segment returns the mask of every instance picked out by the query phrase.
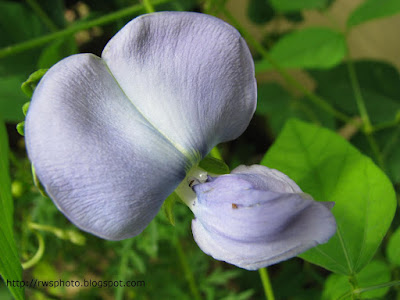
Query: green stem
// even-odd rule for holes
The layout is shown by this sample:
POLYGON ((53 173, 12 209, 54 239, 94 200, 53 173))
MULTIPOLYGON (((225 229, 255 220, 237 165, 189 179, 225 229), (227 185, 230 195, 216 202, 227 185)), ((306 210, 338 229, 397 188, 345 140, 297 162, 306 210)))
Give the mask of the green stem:
POLYGON ((151 0, 143 0, 143 4, 147 13, 154 13, 155 11, 155 10, 151 2, 149 1, 151 0))
MULTIPOLYGON (((27 50, 41 46, 53 40, 61 38, 72 35, 77 32, 97 26, 99 26, 113 22, 125 17, 138 13, 143 11, 144 6, 141 4, 139 5, 134 5, 98 18, 88 22, 79 24, 60 31, 55 32, 44 36, 33 39, 17 44, 13 45, 0 49, 0 58, 3 58, 13 54, 19 53, 27 50)), ((151 3, 156 6, 162 4, 170 2, 172 0, 155 0, 151 3)))
POLYGON ((24 263, 22 263, 22 267, 23 269, 27 269, 32 267, 40 261, 40 260, 43 256, 45 248, 45 245, 44 240, 41 234, 36 231, 33 231, 37 238, 38 242, 38 248, 34 256, 30 259, 24 263))
POLYGON ((40 19, 46 26, 51 32, 56 32, 58 29, 54 22, 50 19, 46 13, 35 0, 26 0, 27 3, 32 9, 40 19))
POLYGON ((383 122, 373 126, 373 132, 375 132, 391 128, 400 125, 400 121, 397 119, 394 120, 385 122, 383 122))
POLYGON ((387 142, 385 146, 382 151, 382 155, 384 160, 394 148, 395 147, 400 135, 400 125, 394 132, 391 137, 387 142))
POLYGON ((353 300, 360 299, 360 298, 359 294, 355 293, 356 290, 358 290, 358 283, 356 278, 355 275, 350 275, 349 278, 349 282, 352 288, 352 293, 351 291, 352 298, 353 300))
POLYGON ((253 46, 256 51, 262 55, 262 57, 270 63, 289 85, 306 95, 313 103, 342 121, 352 123, 352 119, 343 113, 337 110, 332 106, 324 99, 317 95, 313 93, 306 88, 292 76, 283 68, 272 59, 265 48, 248 32, 241 25, 229 12, 224 6, 220 9, 227 18, 241 33, 246 40, 253 46))
POLYGON ((49 232, 50 233, 54 234, 57 238, 65 240, 68 240, 73 243, 77 245, 84 245, 86 241, 86 238, 80 233, 76 231, 72 230, 63 230, 63 229, 48 225, 44 225, 32 222, 28 222, 28 228, 32 230, 49 232))
POLYGON ((35 230, 49 232, 56 235, 56 236, 60 237, 64 235, 64 231, 62 229, 52 226, 48 225, 44 225, 32 222, 29 222, 28 225, 29 228, 35 230))
POLYGON ((386 169, 384 163, 383 156, 379 148, 379 146, 372 133, 373 132, 366 132, 364 133, 376 159, 379 167, 384 171, 386 171, 386 169))
MULTIPOLYGON (((354 66, 353 62, 350 56, 348 53, 348 57, 346 61, 350 79, 352 88, 354 93, 354 95, 361 118, 363 122, 364 130, 367 133, 372 132, 372 128, 370 120, 365 104, 361 91, 359 83, 354 66)), ((349 53, 349 49, 348 52, 349 53)))
POLYGON ((381 284, 380 284, 373 286, 362 288, 360 288, 354 291, 354 292, 359 294, 373 290, 389 287, 398 286, 400 286, 400 281, 392 281, 387 283, 381 284))
POLYGON ((357 288, 350 292, 348 292, 339 297, 338 300, 346 299, 348 297, 355 294, 358 296, 363 293, 374 290, 389 287, 400 286, 400 281, 393 281, 386 283, 368 287, 362 288, 357 288))
POLYGON ((268 275, 267 268, 262 268, 258 270, 260 275, 260 276, 263 286, 266 298, 266 300, 275 300, 275 299, 271 283, 268 275))
MULTIPOLYGON (((118 271, 118 276, 119 280, 125 281, 129 269, 128 266, 129 257, 130 253, 134 240, 133 238, 121 242, 123 243, 122 252, 121 250, 122 254, 118 271)), ((115 298, 116 300, 120 300, 124 299, 124 287, 120 287, 120 288, 115 289, 115 298)))
POLYGON ((379 166, 380 166, 382 170, 385 170, 383 158, 379 149, 378 144, 373 135, 373 127, 371 124, 369 116, 366 107, 364 99, 362 95, 361 90, 357 76, 352 59, 351 58, 350 51, 348 48, 348 53, 347 64, 351 85, 354 93, 354 97, 357 104, 358 110, 360 114, 363 126, 363 131, 371 148, 379 166))
POLYGON ((184 251, 178 236, 175 236, 175 244, 182 267, 192 295, 194 299, 198 300, 202 300, 196 284, 193 273, 191 270, 189 265, 184 251))

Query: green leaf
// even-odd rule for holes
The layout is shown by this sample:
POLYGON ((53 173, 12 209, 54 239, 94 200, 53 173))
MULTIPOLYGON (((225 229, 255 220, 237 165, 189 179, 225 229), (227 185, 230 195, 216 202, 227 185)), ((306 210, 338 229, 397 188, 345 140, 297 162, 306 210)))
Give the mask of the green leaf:
POLYGON ((13 205, 11 193, 11 185, 9 173, 9 163, 8 159, 9 153, 8 139, 5 125, 0 119, 0 186, 2 187, 0 190, 0 206, 2 215, 3 215, 1 224, 6 224, 11 229, 13 226, 12 215, 13 217, 13 205))
POLYGON ((347 21, 347 25, 349 28, 363 23, 372 20, 385 17, 394 15, 400 12, 400 1, 396 0, 366 0, 357 7, 352 13, 347 21))
POLYGON ((23 114, 21 110, 22 105, 28 100, 21 90, 21 83, 27 79, 25 75, 21 76, 17 75, 19 76, 0 77, 0 118, 1 118, 8 122, 18 122, 24 120, 23 114))
MULTIPOLYGON (((283 37, 274 45, 270 51, 270 56, 276 63, 285 68, 318 68, 322 69, 329 68, 341 62, 346 54, 346 42, 342 34, 330 29, 314 27, 293 32, 283 37)), ((265 59, 255 63, 256 72, 260 72, 272 69, 272 65, 265 59)))
MULTIPOLYGON (((385 263, 381 261, 372 261, 358 274, 356 276, 358 288, 365 288, 389 282, 391 279, 391 274, 389 266, 385 263)), ((352 291, 352 288, 349 281, 349 277, 336 274, 332 274, 326 279, 322 300, 338 299, 345 294, 352 291)), ((388 292, 389 288, 388 287, 378 289, 369 291, 361 294, 361 299, 367 299, 376 298, 381 299, 388 292)), ((340 299, 347 300, 354 299, 350 296, 340 299)))
POLYGON ((132 264, 139 273, 144 274, 146 273, 146 265, 145 263, 138 253, 132 249, 129 249, 129 257, 132 264))
POLYGON ((309 121, 324 125, 330 128, 334 128, 334 120, 332 116, 314 105, 305 99, 298 99, 289 93, 279 85, 274 83, 269 83, 265 84, 259 84, 257 93, 258 95, 256 114, 267 117, 268 124, 275 136, 281 131, 287 119, 295 117, 307 121, 309 121))
POLYGON ((158 242, 159 238, 158 229, 158 225, 157 220, 154 219, 145 229, 141 234, 141 236, 140 240, 136 243, 138 251, 139 250, 141 250, 149 256, 154 258, 157 257, 158 249, 158 242))
MULTIPOLYGON (((4 123, 0 123, 0 187, 1 185, 0 194, 0 219, 2 220, 0 223, 0 247, 1 251, 0 258, 0 273, 6 283, 8 279, 11 281, 18 280, 22 280, 22 269, 13 235, 13 204, 11 194, 11 184, 9 175, 8 148, 8 140, 4 123)), ((24 289, 18 287, 9 285, 8 287, 10 291, 16 299, 24 299, 24 289)))
POLYGON ((390 225, 396 209, 395 193, 392 184, 383 172, 373 163, 371 159, 365 156, 340 136, 330 130, 296 120, 289 120, 281 133, 262 161, 262 164, 281 171, 297 182, 304 192, 310 194, 316 201, 334 201, 335 205, 332 211, 336 219, 338 228, 336 233, 327 243, 314 248, 301 255, 304 259, 334 272, 347 275, 357 273, 370 261, 380 244, 390 225))
POLYGON ((307 275, 313 267, 311 264, 305 264, 300 260, 290 260, 290 261, 279 263, 279 273, 273 276, 272 282, 275 295, 276 299, 310 300, 321 300, 321 295, 320 288, 318 284, 309 285, 310 279, 307 275))
MULTIPOLYGON (((21 84, 37 67, 37 61, 43 48, 39 47, 0 59, 0 115, 6 121, 15 122, 19 122, 24 119, 20 109, 21 105, 27 100, 19 88, 21 84)), ((40 19, 26 3, 20 3, 9 1, 0 1, 0 30, 1 34, 0 43, 0 47, 4 47, 35 38, 50 32, 40 19)), ((60 0, 41 0, 40 5, 48 14, 50 18, 61 28, 65 21, 63 14, 63 2, 60 0)))
POLYGON ((26 102, 22 107, 22 111, 24 116, 26 116, 28 110, 30 105, 30 101, 26 102))
POLYGON ((268 0, 250 0, 248 6, 247 11, 249 18, 253 23, 262 25, 271 20, 275 15, 275 13, 268 0))
MULTIPOLYGON (((45 27, 41 24, 40 20, 25 4, 7 1, 0 1, 0 33, 1 31, 0 47, 4 47, 34 38, 46 33, 45 27)), ((9 56, 0 60, 0 76, 23 75, 25 76, 32 72, 35 68, 36 61, 35 59, 40 52, 39 48, 19 54, 9 56)))
POLYGON ((388 260, 390 261, 390 263, 396 266, 400 266, 400 226, 393 234, 390 238, 386 251, 388 260))
MULTIPOLYGON (((41 79, 47 71, 47 69, 39 69, 30 75, 28 79, 22 83, 21 88, 24 93, 30 98, 32 97, 34 90, 38 84, 41 79)), ((23 107, 23 111, 24 113, 24 108, 23 107)), ((23 114, 27 115, 26 114, 26 113, 23 114)))
POLYGON ((230 172, 229 168, 223 161, 211 156, 212 155, 207 155, 199 164, 200 167, 209 173, 220 174, 227 174, 230 172))
POLYGON ((25 136, 24 135, 25 128, 24 130, 25 125, 25 121, 18 123, 16 127, 16 128, 18 132, 21 136, 25 136))
POLYGON ((302 22, 304 19, 302 14, 300 13, 302 12, 287 12, 289 13, 285 13, 284 15, 287 20, 294 23, 298 22, 302 22))
POLYGON ((53 42, 48 46, 44 49, 39 58, 38 65, 38 69, 47 69, 49 68, 62 59, 73 54, 78 53, 78 49, 74 37, 68 37, 66 38, 57 40, 53 42))
POLYGON ((325 8, 328 2, 327 0, 303 0, 299 1, 289 0, 270 0, 271 4, 276 11, 282 12, 286 12, 299 11, 305 9, 320 9, 325 8))
POLYGON ((66 1, 60 0, 41 0, 37 2, 40 6, 48 16, 55 25, 56 27, 61 28, 65 27, 66 23, 66 20, 64 15, 65 9, 64 2, 66 1))
MULTIPOLYGON (((39 49, 34 49, 19 54, 13 55, 0 59, 0 115, 5 121, 18 122, 24 119, 20 109, 22 104, 26 102, 26 99, 20 88, 21 83, 26 79, 28 75, 36 69, 36 60, 41 50, 39 49)), ((0 30, 1 34, 0 43, 0 47, 4 47, 34 38, 46 33, 46 31, 39 18, 33 14, 31 10, 23 4, 9 1, 0 1, 0 30)))
MULTIPOLYGON (((363 98, 372 123, 374 125, 390 121, 395 119, 400 111, 400 75, 396 68, 389 64, 377 61, 356 61, 354 65, 363 98)), ((317 83, 317 87, 316 92, 330 102, 333 106, 349 115, 358 115, 359 113, 354 97, 353 89, 350 82, 347 66, 343 64, 330 70, 324 71, 320 71, 314 70, 309 72, 317 83)), ((379 148, 383 153, 387 171, 391 179, 396 183, 400 182, 400 152, 396 150, 400 148, 400 132, 399 126, 390 129, 382 131, 375 134, 379 148)), ((374 157, 369 144, 364 135, 360 133, 352 138, 351 142, 364 152, 372 157, 374 157)))
POLYGON ((6 286, 6 284, 2 281, 0 279, 0 299, 5 300, 12 300, 14 299, 12 295, 6 286))
POLYGON ((164 202, 162 206, 162 209, 166 217, 171 224, 171 225, 175 226, 175 220, 173 212, 173 208, 176 202, 179 201, 180 201, 180 199, 176 192, 173 192, 172 194, 168 196, 168 197, 164 202))
MULTIPOLYGON (((389 120, 394 119, 400 103, 400 74, 394 66, 383 62, 377 61, 361 60, 354 62, 354 66, 361 90, 361 93, 365 98, 367 109, 372 112, 371 117, 373 123, 377 123, 389 120), (373 99, 376 94, 380 99, 373 99)), ((348 69, 346 64, 342 64, 330 70, 313 70, 309 72, 317 82, 317 92, 340 110, 344 110, 348 114, 353 115, 359 113, 354 99, 354 95, 349 76, 348 69)))

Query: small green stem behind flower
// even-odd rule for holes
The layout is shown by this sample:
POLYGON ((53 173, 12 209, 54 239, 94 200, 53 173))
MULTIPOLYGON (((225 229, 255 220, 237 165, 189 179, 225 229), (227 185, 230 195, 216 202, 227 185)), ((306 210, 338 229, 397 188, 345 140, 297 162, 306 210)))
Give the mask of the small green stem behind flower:
POLYGON ((43 256, 45 249, 45 245, 44 240, 42 236, 39 232, 35 231, 33 231, 37 238, 38 242, 38 248, 36 252, 32 258, 25 262, 21 264, 23 269, 28 269, 32 267, 38 263, 41 259, 43 256))
POLYGON ((186 279, 189 285, 190 290, 192 295, 195 300, 201 300, 201 297, 199 291, 197 287, 193 273, 187 260, 187 258, 184 251, 178 236, 176 234, 174 243, 178 253, 179 259, 181 263, 185 276, 186 279))
POLYGON ((267 268, 260 268, 259 271, 260 276, 263 286, 266 298, 266 300, 275 300, 275 299, 271 283, 269 279, 269 274, 268 276, 267 268))

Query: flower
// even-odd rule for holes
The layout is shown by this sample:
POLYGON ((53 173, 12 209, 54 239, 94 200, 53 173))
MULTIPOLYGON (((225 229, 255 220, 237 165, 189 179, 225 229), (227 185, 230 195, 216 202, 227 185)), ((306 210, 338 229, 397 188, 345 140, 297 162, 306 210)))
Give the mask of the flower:
POLYGON ((197 164, 216 144, 237 138, 247 127, 256 108, 256 85, 252 56, 245 42, 236 29, 214 17, 192 12, 163 12, 140 16, 131 21, 110 40, 103 51, 101 58, 91 54, 80 54, 71 56, 54 65, 41 80, 35 91, 27 114, 25 132, 28 155, 45 190, 65 216, 81 229, 106 239, 115 240, 125 239, 139 234, 156 215, 167 196, 173 192, 191 168, 197 164))
POLYGON ((216 18, 204 14, 184 12, 163 12, 141 16, 131 21, 109 41, 100 57, 90 54, 73 55, 61 61, 51 68, 40 81, 34 93, 26 118, 25 133, 28 155, 45 190, 65 216, 81 229, 106 239, 117 240, 129 238, 141 233, 158 212, 164 200, 175 190, 192 210, 196 218, 192 224, 194 238, 202 250, 216 258, 247 269, 256 269, 291 257, 329 239, 337 228, 330 210, 333 204, 316 202, 302 192, 298 186, 284 174, 261 166, 239 167, 230 174, 212 178, 196 166, 218 143, 237 138, 247 127, 256 108, 256 85, 253 60, 247 45, 236 29, 216 18))
POLYGON ((255 270, 293 257, 319 244, 327 242, 336 231, 336 222, 330 210, 333 206, 333 202, 318 202, 302 192, 295 182, 281 172, 262 166, 254 165, 250 167, 240 166, 233 170, 231 174, 209 179, 205 182, 192 186, 198 197, 189 204, 196 218, 192 222, 192 229, 195 241, 203 251, 218 260, 222 260, 248 270, 255 270))

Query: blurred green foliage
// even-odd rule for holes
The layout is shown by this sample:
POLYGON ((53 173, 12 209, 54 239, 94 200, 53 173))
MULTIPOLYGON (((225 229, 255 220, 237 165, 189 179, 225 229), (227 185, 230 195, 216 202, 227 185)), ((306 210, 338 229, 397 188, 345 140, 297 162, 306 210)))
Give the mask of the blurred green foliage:
MULTIPOLYGON (((400 13, 399 0, 366 0, 353 10, 345 24, 345 29, 301 25, 305 18, 304 11, 317 11, 329 19, 328 9, 336 2, 331 0, 246 0, 245 17, 257 28, 275 27, 283 20, 292 26, 265 30, 259 40, 229 13, 234 1, 218 0, 166 0, 157 2, 154 9, 196 11, 216 15, 236 26, 246 39, 254 55, 258 82, 258 104, 255 116, 246 133, 237 140, 218 146, 225 163, 210 157, 202 162, 203 167, 214 173, 225 173, 240 164, 262 163, 285 172, 318 201, 336 201, 334 212, 339 225, 339 233, 328 243, 310 251, 301 256, 268 268, 276 299, 301 300, 326 299, 399 299, 400 261, 400 224, 398 215, 391 221, 398 204, 400 181, 400 81, 398 69, 389 62, 370 59, 352 62, 347 37, 355 26, 400 13), (307 88, 291 75, 288 69, 300 70, 315 83, 312 89, 307 88), (283 81, 261 79, 272 72, 278 72, 283 81)), ((30 0, 22 1, 0 0, 0 118, 7 122, 7 132, 0 127, 0 200, 2 204, 0 212, 0 271, 4 280, 21 275, 21 265, 30 267, 23 271, 23 280, 130 280, 145 281, 145 287, 123 288, 26 288, 27 299, 193 299, 197 293, 203 299, 245 300, 264 298, 264 292, 258 273, 242 270, 213 259, 201 252, 193 240, 190 227, 193 216, 174 194, 169 197, 162 210, 140 236, 125 241, 109 242, 79 231, 57 209, 50 199, 39 193, 32 180, 30 163, 24 150, 24 141, 14 126, 25 119, 21 106, 28 101, 40 77, 31 79, 24 87, 25 95, 20 87, 36 69, 47 69, 61 59, 74 53, 89 52, 99 55, 107 41, 131 19, 145 11, 138 0, 30 0), (44 43, 39 39, 52 34, 60 34, 44 43), (100 19, 118 11, 122 13, 117 18, 100 19), (21 51, 12 52, 13 46, 24 43, 21 51), (104 20, 89 28, 84 25, 99 19, 104 20), (85 28, 69 33, 64 30, 79 27, 85 28), (42 237, 45 246, 39 246, 42 237)), ((0 299, 22 298, 23 290, 18 288, 8 290, 4 283, 0 283, 0 299)))

